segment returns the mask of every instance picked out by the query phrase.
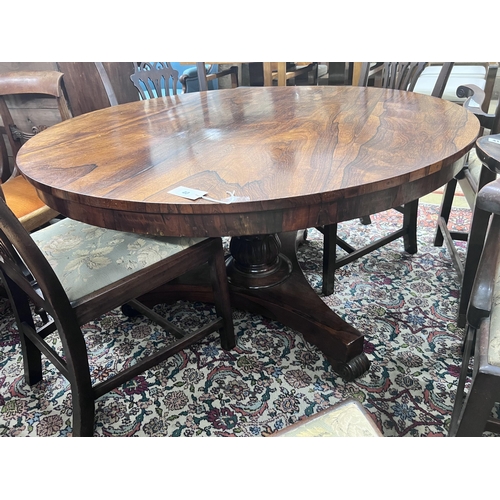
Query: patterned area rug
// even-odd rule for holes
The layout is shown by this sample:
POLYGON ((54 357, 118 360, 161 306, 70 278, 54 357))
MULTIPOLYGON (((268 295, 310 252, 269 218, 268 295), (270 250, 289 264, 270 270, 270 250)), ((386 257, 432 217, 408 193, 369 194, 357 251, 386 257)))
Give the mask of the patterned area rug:
MULTIPOLYGON (((446 436, 458 378, 463 330, 456 327, 458 284, 447 249, 432 246, 437 214, 437 206, 421 204, 419 211, 418 254, 405 254, 401 239, 339 270, 336 275, 336 293, 323 299, 333 310, 365 334, 365 351, 371 362, 370 370, 354 382, 345 382, 335 374, 321 352, 305 342, 300 334, 275 322, 240 311, 233 311, 238 345, 232 352, 222 352, 217 334, 209 336, 197 346, 187 349, 97 401, 95 436, 265 436, 348 397, 359 400, 385 436, 446 436)), ((43 381, 31 388, 25 383, 18 337, 8 301, 2 300, 0 306, 0 436, 69 436, 72 430, 71 395, 66 381, 47 361, 43 381)), ((144 352, 153 349, 163 333, 145 318, 128 319, 117 310, 85 326, 93 379, 102 381, 119 366, 117 360, 126 358, 129 365, 144 352)), ((392 210, 372 217, 372 225, 364 226, 356 220, 341 224, 339 234, 356 247, 401 224, 401 214, 392 210)), ((321 294, 322 236, 315 230, 309 230, 308 240, 300 248, 300 262, 311 285, 321 294)), ((187 327, 215 313, 209 305, 178 302, 172 306, 158 305, 155 310, 187 327)), ((460 209, 452 215, 455 230, 467 230, 470 210, 460 209)), ((59 349, 57 336, 47 340, 59 349)))

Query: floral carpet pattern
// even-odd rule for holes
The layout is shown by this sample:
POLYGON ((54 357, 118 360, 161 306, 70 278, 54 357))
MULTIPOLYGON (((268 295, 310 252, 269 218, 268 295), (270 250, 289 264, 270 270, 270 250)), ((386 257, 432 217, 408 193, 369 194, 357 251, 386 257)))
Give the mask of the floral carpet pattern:
MULTIPOLYGON (((405 254, 401 238, 337 271, 334 295, 322 298, 326 304, 365 335, 365 351, 371 363, 371 368, 354 382, 345 382, 334 373, 321 351, 305 342, 300 334, 273 321, 238 310, 233 311, 238 345, 231 353, 221 350, 218 334, 213 334, 99 399, 96 404, 95 436, 265 436, 347 398, 359 400, 385 436, 446 436, 458 379, 463 331, 456 326, 458 282, 446 247, 433 247, 438 206, 422 204, 419 209, 418 252, 414 255, 405 254)), ((67 381, 47 361, 43 381, 32 387, 25 384, 19 340, 8 301, 0 298, 0 436, 70 436, 72 429, 71 395, 67 381)), ((145 318, 126 318, 119 309, 84 327, 93 380, 103 380, 118 367, 118 358, 130 365, 135 358, 161 344, 162 330, 145 318)), ((372 216, 372 225, 364 226, 356 220, 340 224, 338 233, 356 247, 400 224, 402 215, 392 210, 372 216)), ((299 249, 299 260, 310 283, 321 295, 322 235, 310 228, 306 242, 299 249)), ((179 302, 170 306, 158 305, 155 310, 185 327, 210 317, 215 313, 210 305, 179 302)), ((455 230, 467 230, 470 219, 470 210, 458 208, 451 217, 455 230)), ((53 334, 47 340, 59 349, 57 336, 53 334)))

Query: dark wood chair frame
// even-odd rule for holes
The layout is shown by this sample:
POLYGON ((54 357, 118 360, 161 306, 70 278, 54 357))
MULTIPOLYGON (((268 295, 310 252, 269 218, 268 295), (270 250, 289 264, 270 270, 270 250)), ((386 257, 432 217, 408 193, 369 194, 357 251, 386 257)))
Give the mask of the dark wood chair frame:
MULTIPOLYGON (((172 68, 169 62, 142 62, 138 63, 134 63, 135 71, 130 77, 140 94, 142 99, 147 99, 153 97, 156 92, 157 97, 162 95, 162 86, 168 93, 169 85, 169 79, 172 79, 172 94, 177 96, 177 83, 180 82, 184 90, 186 85, 182 74, 180 77, 178 71, 172 68), (145 92, 143 86, 147 91, 145 92)), ((229 75, 231 78, 231 87, 234 88, 238 87, 238 69, 235 65, 225 70, 207 74, 205 63, 196 63, 200 91, 208 91, 208 82, 229 75)))
POLYGON ((494 404, 500 401, 500 367, 491 365, 488 360, 490 336, 490 321, 492 309, 500 304, 493 304, 494 285, 500 270, 500 180, 496 180, 482 188, 476 198, 477 211, 482 211, 490 224, 471 293, 470 301, 467 312, 467 327, 461 368, 455 402, 449 429, 449 436, 481 436, 485 430, 500 433, 500 420, 491 416, 494 404), (472 356, 474 356, 471 385, 465 397, 464 391, 469 372, 469 365, 472 356))
MULTIPOLYGON (((403 222, 401 228, 361 248, 357 249, 342 239, 337 234, 338 224, 331 224, 316 228, 324 234, 323 245, 323 280, 322 291, 325 296, 334 293, 335 270, 346 265, 363 256, 403 236, 404 250, 411 255, 417 252, 417 227, 418 205, 418 199, 399 207, 394 208, 403 214, 403 222), (337 259, 337 245, 348 253, 343 257, 337 259)), ((414 88, 417 79, 425 68, 428 63, 383 63, 377 64, 373 68, 371 63, 363 63, 359 81, 359 86, 366 86, 371 78, 380 73, 380 82, 393 88, 397 85, 402 85, 404 90, 410 90, 414 88)), ((431 95, 437 97, 442 96, 454 64, 455 63, 444 63, 431 95)), ((370 213, 360 218, 361 224, 370 224, 370 213)))
MULTIPOLYGON (((463 158, 464 166, 457 176, 447 184, 442 198, 434 242, 434 246, 441 246, 445 243, 461 283, 457 323, 459 327, 464 327, 466 323, 466 314, 474 279, 484 242, 489 218, 483 213, 475 210, 475 202, 477 194, 482 187, 494 180, 500 171, 492 161, 488 163, 483 162, 477 179, 472 175, 466 158, 463 158), (472 221, 468 232, 450 230, 448 224, 457 185, 459 184, 473 213, 472 221), (454 241, 467 241, 466 259, 464 265, 456 247, 454 241)), ((500 102, 494 114, 489 114, 483 111, 485 104, 492 97, 475 85, 459 86, 457 92, 457 97, 469 97, 464 103, 464 106, 476 115, 484 129, 488 129, 492 135, 500 132, 500 102), (479 108, 470 102, 477 103, 479 108)))
POLYGON ((81 298, 75 303, 71 303, 63 287, 46 258, 9 208, 0 199, 0 277, 5 285, 14 313, 19 332, 23 357, 25 381, 31 386, 43 380, 42 353, 54 365, 69 382, 71 387, 73 411, 73 436, 92 436, 94 432, 95 402, 98 398, 190 345, 197 342, 210 333, 219 330, 223 349, 228 350, 236 346, 221 238, 209 238, 144 269, 81 298), (134 365, 97 384, 92 385, 82 325, 123 304, 145 315, 175 336, 178 340, 141 359, 134 365), (215 320, 193 332, 186 333, 167 321, 137 299, 144 294, 208 262, 210 271, 210 276, 217 316, 215 320), (64 356, 59 355, 45 342, 46 337, 56 331, 60 337, 64 356), (50 315, 42 326, 36 326, 30 304, 50 315))
MULTIPOLYGON (((239 86, 238 73, 238 66, 232 66, 226 69, 222 70, 212 73, 207 73, 206 64, 203 62, 197 62, 196 64, 199 83, 200 91, 208 91, 208 82, 215 80, 229 75, 231 80, 231 88, 236 88, 239 86)), ((182 84, 182 77, 181 82, 182 84)))
POLYGON ((162 88, 168 97, 169 94, 169 81, 172 80, 171 90, 173 95, 177 95, 177 84, 179 80, 179 76, 178 71, 172 68, 169 62, 134 62, 135 71, 130 77, 143 100, 155 97, 162 97, 162 88))
POLYGON ((413 91, 419 77, 427 66, 428 62, 386 62, 372 64, 366 62, 362 64, 358 86, 365 86, 372 85, 376 87, 413 91))

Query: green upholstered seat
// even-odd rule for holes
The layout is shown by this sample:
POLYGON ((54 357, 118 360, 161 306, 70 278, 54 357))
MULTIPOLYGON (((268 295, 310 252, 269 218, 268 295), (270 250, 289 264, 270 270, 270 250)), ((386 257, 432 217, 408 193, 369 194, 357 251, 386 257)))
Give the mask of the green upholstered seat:
POLYGON ((35 232, 31 235, 53 268, 71 302, 91 293, 179 252, 203 240, 204 238, 154 237, 103 229, 70 219, 65 219, 35 232))

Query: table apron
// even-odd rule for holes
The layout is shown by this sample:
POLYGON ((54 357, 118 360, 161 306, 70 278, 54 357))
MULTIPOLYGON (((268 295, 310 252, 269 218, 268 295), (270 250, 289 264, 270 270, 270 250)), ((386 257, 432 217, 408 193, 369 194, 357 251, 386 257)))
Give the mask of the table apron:
POLYGON ((109 209, 81 204, 64 199, 56 198, 38 190, 40 198, 50 207, 67 216, 80 221, 105 228, 150 235, 206 237, 268 234, 336 223, 379 212, 402 205, 421 197, 444 185, 461 170, 461 159, 433 173, 414 181, 374 192, 364 193, 351 197, 337 198, 330 201, 321 201, 314 204, 296 203, 292 200, 288 200, 287 206, 270 210, 253 211, 237 213, 210 213, 194 214, 133 212, 115 208, 109 209))

